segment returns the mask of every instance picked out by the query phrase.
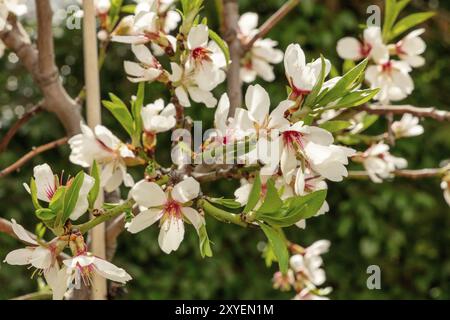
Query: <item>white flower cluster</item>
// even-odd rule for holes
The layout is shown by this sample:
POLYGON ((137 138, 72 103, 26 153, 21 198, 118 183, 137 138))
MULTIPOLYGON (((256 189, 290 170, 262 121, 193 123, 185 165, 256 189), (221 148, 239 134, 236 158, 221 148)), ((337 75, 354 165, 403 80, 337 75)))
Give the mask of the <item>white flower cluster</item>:
POLYGON ((318 240, 308 247, 301 250, 303 252, 295 254, 290 257, 290 268, 286 274, 284 275, 280 272, 275 273, 273 279, 274 288, 284 291, 289 291, 292 287, 297 293, 293 300, 328 300, 325 296, 330 290, 329 288, 319 289, 316 287, 323 285, 326 279, 325 271, 322 268, 323 260, 321 255, 328 252, 331 243, 327 240, 318 240))
POLYGON ((375 99, 384 104, 389 104, 390 101, 397 101, 402 100, 411 94, 414 88, 414 84, 410 74, 413 68, 424 66, 425 60, 421 55, 425 52, 426 44, 420 37, 426 29, 419 29, 411 32, 399 41, 393 44, 388 44, 384 43, 380 27, 372 26, 365 29, 362 42, 355 38, 347 37, 340 40, 337 45, 337 52, 341 58, 357 61, 368 57, 375 64, 368 67, 366 73, 366 79, 372 88, 379 88, 381 89, 375 99))

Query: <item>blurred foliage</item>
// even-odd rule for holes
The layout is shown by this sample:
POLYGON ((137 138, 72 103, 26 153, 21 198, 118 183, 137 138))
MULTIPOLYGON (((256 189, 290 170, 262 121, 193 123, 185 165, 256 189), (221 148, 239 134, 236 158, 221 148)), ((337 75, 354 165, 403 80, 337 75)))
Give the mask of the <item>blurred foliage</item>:
MULTIPOLYGON (((292 228, 287 234, 291 240, 307 246, 317 239, 329 239, 332 243, 331 252, 324 256, 328 284, 334 288, 331 299, 450 299, 450 220, 449 209, 443 200, 438 179, 415 181, 398 179, 378 185, 365 181, 349 181, 331 185, 328 200, 332 209, 327 215, 309 220, 305 231, 292 228), (379 265, 382 272, 382 290, 368 290, 366 268, 373 264, 379 265)), ((271 278, 275 268, 265 268, 260 249, 265 236, 259 230, 244 230, 236 226, 223 224, 207 218, 208 232, 213 243, 214 258, 202 260, 198 251, 197 237, 191 227, 186 234, 186 238, 177 252, 170 255, 163 254, 157 244, 157 228, 150 228, 135 236, 123 233, 114 263, 127 269, 134 279, 116 298, 135 299, 190 299, 203 298, 232 299, 289 299, 293 294, 274 291, 271 286, 271 278)), ((272 30, 269 36, 279 41, 279 47, 284 50, 290 42, 298 42, 304 47, 310 60, 322 53, 332 61, 339 71, 342 63, 335 54, 336 41, 345 35, 358 36, 367 6, 380 1, 322 1, 302 0, 300 5, 283 21, 272 30)), ((450 109, 450 62, 448 58, 450 46, 448 34, 450 2, 429 1, 433 8, 439 3, 439 14, 427 24, 425 39, 428 45, 426 53, 427 65, 413 73, 417 89, 407 102, 419 106, 434 106, 444 109, 450 109)), ((43 162, 49 162, 56 172, 74 173, 80 169, 68 162, 69 149, 65 146, 36 157, 20 171, 0 180, 1 216, 8 219, 14 218, 32 231, 36 222, 33 216, 31 202, 21 183, 30 179, 33 166, 43 162)), ((0 102, 1 110, 0 135, 4 134, 8 128, 26 108, 39 101, 39 92, 13 55, 8 53, 0 61, 0 102)), ((408 159, 410 168, 435 167, 439 165, 439 161, 450 157, 450 128, 448 124, 425 120, 426 135, 398 142, 393 152, 408 159)), ((62 127, 52 115, 41 112, 25 125, 15 137, 6 152, 0 154, 0 167, 6 167, 34 146, 56 139, 63 135, 62 127)), ((60 30, 61 37, 56 40, 57 58, 67 90, 75 97, 82 87, 83 66, 80 30, 60 30)), ((126 80, 121 64, 124 59, 133 59, 128 46, 120 44, 111 44, 108 58, 101 73, 103 98, 111 91, 127 101, 138 88, 126 80)), ((0 299, 6 299, 36 290, 38 281, 29 279, 32 272, 26 268, 0 264, 0 299)), ((261 15, 261 22, 283 4, 284 0, 239 0, 242 12, 255 10, 261 15)), ((274 83, 262 83, 269 92, 274 104, 284 99, 284 83, 283 69, 281 64, 275 69, 279 79, 274 83)), ((204 185, 203 191, 207 194, 233 194, 236 182, 224 182, 204 185)), ((195 119, 205 119, 204 127, 211 125, 213 112, 202 106, 189 108, 188 113, 195 119)), ((0 260, 11 250, 21 247, 21 243, 0 233, 0 260)), ((159 85, 147 86, 147 103, 161 97, 168 99, 166 90, 159 85)), ((211 24, 217 26, 214 0, 206 0, 206 14, 211 24)), ((104 123, 120 136, 125 136, 107 111, 103 110, 104 123)), ((171 136, 165 135, 160 140, 161 147, 157 155, 162 162, 169 162, 168 153, 164 148, 171 136)), ((426 1, 414 1, 404 14, 428 8, 426 1)), ((376 126, 380 133, 386 126, 381 119, 376 126)), ((217 97, 224 90, 223 86, 216 90, 217 97)))

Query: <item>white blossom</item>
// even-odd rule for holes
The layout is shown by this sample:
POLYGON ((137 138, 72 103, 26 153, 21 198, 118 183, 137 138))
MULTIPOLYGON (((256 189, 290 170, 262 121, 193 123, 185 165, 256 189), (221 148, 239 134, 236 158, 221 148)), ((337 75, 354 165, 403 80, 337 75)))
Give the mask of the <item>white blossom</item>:
POLYGON ((375 100, 377 100, 384 104, 387 104, 391 101, 397 101, 405 99, 407 96, 411 94, 414 88, 414 83, 409 73, 411 69, 410 65, 403 61, 390 60, 382 64, 369 66, 366 71, 365 76, 366 80, 369 82, 371 89, 381 88, 379 92, 375 97, 375 100))
POLYGON ((327 252, 331 243, 327 240, 320 240, 315 242, 310 246, 305 249, 303 254, 296 254, 290 257, 290 265, 294 272, 299 273, 315 286, 320 286, 325 282, 326 278, 325 271, 321 268, 323 261, 321 255, 327 252))
MULTIPOLYGON (((58 189, 62 184, 62 176, 59 180, 58 176, 53 173, 49 165, 45 163, 45 164, 35 166, 33 171, 36 186, 37 198, 42 201, 50 203, 53 197, 56 193, 58 189)), ((83 182, 80 188, 77 201, 69 217, 72 220, 76 220, 86 212, 89 206, 87 197, 94 184, 94 178, 83 172, 84 177, 83 182)), ((25 189, 30 193, 30 187, 26 184, 24 184, 25 189)), ((70 184, 71 180, 70 178, 66 184, 70 184)))
POLYGON ((127 169, 125 161, 128 158, 135 158, 134 153, 128 148, 126 144, 120 141, 110 130, 103 126, 97 125, 93 131, 87 126, 81 123, 81 133, 74 136, 68 141, 71 148, 71 153, 69 158, 72 163, 85 167, 91 167, 95 159, 101 168, 100 178, 102 187, 108 192, 115 190, 123 183, 127 186, 132 186, 134 182, 132 177, 127 173, 127 169))
POLYGON ((401 120, 393 122, 391 127, 394 134, 396 138, 409 137, 417 136, 423 134, 424 129, 419 123, 419 118, 414 116, 410 114, 404 114, 401 119, 401 120))
POLYGON ((130 195, 141 208, 141 212, 133 218, 131 222, 126 225, 127 230, 132 233, 137 233, 150 226, 159 220, 160 222, 160 231, 158 240, 161 250, 167 254, 177 250, 184 237, 184 219, 192 224, 198 232, 205 223, 204 217, 190 206, 190 202, 199 196, 200 189, 200 185, 194 178, 189 177, 164 192, 162 188, 154 182, 150 182, 143 180, 137 183, 130 191, 130 195))
POLYGON ((67 278, 61 277, 61 280, 68 284, 76 289, 80 289, 82 281, 85 285, 89 285, 92 282, 93 272, 107 279, 121 283, 125 283, 133 278, 129 275, 126 271, 103 259, 97 257, 87 252, 84 252, 74 257, 63 261, 65 268, 61 270, 66 270, 67 278))
MULTIPOLYGON (((268 39, 258 39, 252 46, 241 61, 241 69, 240 74, 242 81, 249 83, 255 81, 256 77, 258 76, 265 80, 270 82, 274 80, 275 78, 272 64, 280 63, 283 59, 283 53, 281 50, 274 48, 279 44, 275 41, 267 38, 268 39)), ((243 41, 249 41, 258 31, 257 27, 258 23, 258 15, 253 12, 248 12, 241 15, 237 25, 239 26, 238 37, 243 41)))
POLYGON ((443 192, 444 198, 448 205, 450 206, 450 181, 444 180, 443 180, 440 185, 443 192))
POLYGON ((398 169, 402 169, 407 166, 407 162, 405 159, 391 155, 389 152, 389 146, 386 144, 381 142, 373 145, 364 152, 361 156, 364 166, 370 177, 373 182, 377 183, 381 183, 384 179, 389 178, 392 174, 392 172, 398 169))
POLYGON ((337 47, 337 51, 339 56, 344 59, 355 60, 355 61, 363 59, 367 57, 373 59, 376 63, 383 62, 389 59, 389 51, 387 46, 383 42, 380 27, 375 26, 371 26, 364 30, 364 38, 362 42, 355 38, 350 37, 346 37, 338 41, 337 47))
POLYGON ((176 122, 175 116, 176 114, 175 106, 170 102, 166 107, 163 99, 158 99, 153 103, 149 104, 143 107, 141 113, 144 129, 144 131, 152 133, 158 133, 165 132, 171 129, 175 126, 176 122))
POLYGON ((426 30, 422 28, 423 29, 418 29, 411 32, 398 42, 395 44, 394 49, 399 58, 408 63, 412 67, 422 67, 425 63, 425 59, 420 55, 425 52, 426 48, 426 44, 420 37, 426 30))
POLYGON ((139 61, 138 63, 129 61, 124 61, 124 67, 130 81, 133 82, 139 82, 146 81, 150 82, 155 80, 161 75, 163 71, 161 66, 159 62, 152 54, 148 48, 144 45, 132 45, 132 50, 135 55, 139 61))

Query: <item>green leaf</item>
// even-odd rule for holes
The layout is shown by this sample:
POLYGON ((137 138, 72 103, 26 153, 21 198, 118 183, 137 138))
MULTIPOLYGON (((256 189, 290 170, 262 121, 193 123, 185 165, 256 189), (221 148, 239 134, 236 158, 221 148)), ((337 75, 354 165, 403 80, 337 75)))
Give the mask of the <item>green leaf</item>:
POLYGON ((305 101, 303 108, 313 107, 317 97, 319 94, 322 88, 326 75, 325 71, 326 67, 325 59, 324 59, 323 55, 320 56, 321 62, 321 71, 317 82, 314 86, 312 90, 308 95, 305 101))
POLYGON ((394 24, 399 12, 397 12, 396 7, 396 0, 385 0, 384 17, 384 22, 382 30, 382 35, 384 40, 386 41, 388 40, 388 36, 390 32, 392 27, 394 24))
POLYGON ((340 120, 332 120, 321 124, 320 127, 321 128, 326 130, 332 133, 346 129, 351 126, 351 122, 350 121, 340 120))
POLYGON ((90 175, 94 180, 94 184, 90 191, 88 195, 88 199, 89 207, 90 209, 94 208, 94 206, 98 196, 100 188, 100 172, 99 167, 96 161, 95 159, 91 168, 90 175))
POLYGON ((62 212, 64 205, 64 199, 66 190, 66 186, 62 186, 58 187, 51 200, 49 204, 49 209, 50 209, 56 213, 62 212))
POLYGON ((421 12, 423 13, 418 13, 412 14, 402 19, 398 22, 396 23, 391 32, 389 35, 389 39, 392 39, 400 35, 411 28, 415 27, 417 25, 424 22, 432 17, 437 13, 434 12, 421 12))
POLYGON ((142 131, 143 131, 142 127, 143 125, 141 112, 144 104, 145 94, 145 82, 140 82, 138 86, 138 90, 136 96, 136 100, 131 102, 131 108, 133 120, 133 134, 132 138, 134 146, 140 146, 140 139, 142 131))
POLYGON ((288 270, 288 265, 289 255, 288 250, 286 244, 286 240, 284 236, 280 231, 262 223, 259 224, 265 234, 274 253, 277 259, 279 265, 280 271, 284 274, 286 274, 288 270))
POLYGON ((259 174, 255 177, 251 191, 249 195, 248 201, 243 211, 243 213, 247 213, 254 209, 254 208, 259 201, 260 199, 262 186, 259 174))
POLYGON ((260 208, 257 210, 257 214, 256 217, 258 217, 258 214, 267 214, 274 213, 280 209, 283 204, 283 202, 280 197, 273 181, 273 179, 269 179, 266 184, 267 188, 266 195, 264 199, 264 201, 260 208))
POLYGON ((375 89, 371 89, 357 90, 350 92, 336 102, 336 104, 332 104, 324 110, 345 108, 356 107, 368 102, 374 98, 378 93, 381 90, 377 88, 375 89))
POLYGON ((30 183, 30 190, 33 206, 34 204, 35 209, 39 209, 43 207, 39 204, 39 202, 37 196, 37 191, 35 179, 31 178, 30 183))
POLYGON ((344 96, 358 84, 362 78, 362 76, 369 60, 365 59, 352 69, 348 72, 337 82, 335 86, 329 89, 320 99, 317 103, 321 106, 326 106, 330 103, 344 96))
MULTIPOLYGON (((122 5, 123 4, 123 0, 110 0, 111 4, 109 12, 110 24, 110 29, 114 27, 118 21, 119 19, 120 14, 122 5)), ((113 30, 108 30, 111 31, 113 30)))
POLYGON ((228 46, 226 42, 215 32, 213 30, 209 29, 209 36, 213 41, 217 43, 217 44, 223 53, 224 55, 226 60, 226 64, 228 65, 231 59, 230 60, 230 55, 228 46))
POLYGON ((318 212, 326 198, 327 190, 319 190, 303 196, 296 196, 289 198, 284 202, 283 206, 276 215, 270 214, 272 215, 266 214, 260 215, 258 218, 273 226, 280 227, 288 227, 303 219, 307 219, 313 216, 318 212))
POLYGON ((202 258, 207 257, 212 257, 213 255, 210 245, 210 241, 207 233, 206 226, 204 223, 198 230, 198 234, 200 242, 200 251, 202 258))
POLYGON ((62 218, 60 222, 63 225, 69 217, 73 211, 78 200, 80 190, 82 186, 84 179, 84 172, 80 171, 72 181, 69 187, 67 187, 66 193, 64 199, 63 213, 62 218))
POLYGON ((108 109, 127 132, 132 138, 133 134, 133 120, 132 116, 124 102, 114 94, 110 93, 111 101, 103 100, 102 102, 104 106, 108 109))
POLYGON ((212 202, 219 205, 232 209, 237 209, 242 207, 242 204, 233 199, 215 198, 208 198, 208 201, 212 202))
POLYGON ((355 61, 348 59, 346 59, 343 64, 343 74, 347 73, 349 71, 356 66, 355 61))
POLYGON ((133 14, 135 13, 136 5, 132 4, 130 4, 122 6, 121 11, 122 13, 133 14))
POLYGON ((42 208, 37 210, 36 211, 36 216, 46 224, 52 221, 56 218, 56 213, 50 209, 48 208, 42 208))

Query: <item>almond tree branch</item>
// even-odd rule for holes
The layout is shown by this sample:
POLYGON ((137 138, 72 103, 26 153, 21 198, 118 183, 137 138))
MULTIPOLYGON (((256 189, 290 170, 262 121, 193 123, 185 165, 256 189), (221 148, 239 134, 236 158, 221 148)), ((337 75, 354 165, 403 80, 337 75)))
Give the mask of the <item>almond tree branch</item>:
MULTIPOLYGON (((397 170, 392 173, 396 177, 400 177, 407 178, 415 180, 418 179, 438 177, 442 175, 445 171, 445 168, 425 168, 427 169, 409 170, 397 170)), ((369 178, 368 172, 364 171, 349 171, 348 178, 363 179, 369 178)))
POLYGON ((67 93, 60 81, 58 71, 54 61, 53 35, 51 27, 51 20, 52 13, 48 0, 36 0, 36 6, 38 17, 38 50, 33 46, 29 37, 21 24, 17 20, 15 16, 10 15, 8 19, 8 25, 4 30, 0 32, 0 40, 11 50, 18 56, 21 62, 33 78, 35 83, 40 89, 44 97, 42 104, 42 108, 48 111, 56 114, 69 136, 78 133, 80 129, 79 123, 82 119, 80 111, 80 107, 67 93))
POLYGON ((20 119, 16 121, 13 125, 7 132, 3 138, 0 143, 0 153, 6 150, 6 149, 10 142, 13 137, 22 126, 36 114, 42 111, 41 104, 42 103, 39 103, 26 112, 20 119))
POLYGON ((1 178, 19 169, 34 157, 39 154, 67 143, 68 139, 67 137, 64 137, 46 144, 42 145, 38 147, 34 147, 33 149, 18 160, 13 164, 6 168, 1 171, 0 172, 0 178, 1 178))
POLYGON ((257 40, 265 37, 272 28, 288 14, 291 10, 297 6, 300 0, 289 0, 279 9, 259 28, 259 32, 251 38, 248 42, 244 44, 244 51, 250 50, 253 45, 257 40))
POLYGON ((432 118, 439 121, 450 121, 450 111, 440 110, 433 107, 424 108, 411 106, 412 105, 391 105, 387 106, 371 105, 365 105, 361 108, 371 114, 377 114, 381 115, 386 114, 403 114, 408 113, 420 117, 425 117, 432 118))
POLYGON ((241 106, 242 98, 242 84, 240 76, 240 62, 243 52, 241 42, 238 37, 238 31, 239 9, 238 0, 223 0, 223 22, 225 33, 222 35, 229 47, 231 63, 228 68, 227 75, 227 81, 228 95, 230 102, 229 116, 233 117, 236 109, 241 106))

